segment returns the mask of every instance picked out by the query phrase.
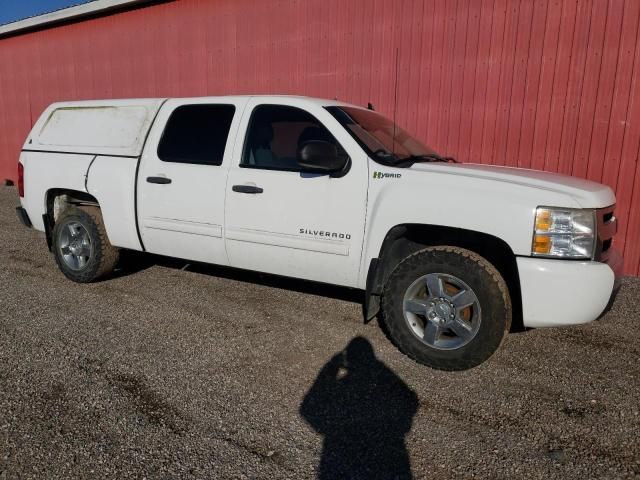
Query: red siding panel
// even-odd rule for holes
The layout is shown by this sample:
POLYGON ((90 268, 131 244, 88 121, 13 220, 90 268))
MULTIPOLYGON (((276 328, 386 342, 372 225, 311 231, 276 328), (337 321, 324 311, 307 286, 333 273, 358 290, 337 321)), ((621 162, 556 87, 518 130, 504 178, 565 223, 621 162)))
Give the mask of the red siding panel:
MULTIPOLYGON (((497 0, 494 5, 491 43, 489 55, 489 60, 488 83, 489 87, 484 104, 484 108, 485 112, 482 145, 482 153, 479 160, 483 163, 491 163, 495 156, 494 145, 499 102, 498 101, 498 96, 501 72, 503 65, 501 60, 504 47, 505 31, 505 21, 508 4, 508 0, 497 0)), ((432 145, 437 148, 437 143, 432 145)))
POLYGON ((640 275, 640 62, 640 0, 354 0, 347 2, 335 0, 178 0, 53 28, 0 39, 0 177, 15 180, 16 163, 22 142, 41 111, 52 101, 95 98, 216 95, 250 93, 291 93, 336 98, 360 104, 372 101, 380 112, 392 116, 435 148, 466 161, 521 166, 568 173, 606 183, 616 190, 621 228, 616 244, 624 249, 626 273, 640 275), (399 102, 393 104, 397 85, 399 102), (396 55, 400 71, 396 79, 396 55))

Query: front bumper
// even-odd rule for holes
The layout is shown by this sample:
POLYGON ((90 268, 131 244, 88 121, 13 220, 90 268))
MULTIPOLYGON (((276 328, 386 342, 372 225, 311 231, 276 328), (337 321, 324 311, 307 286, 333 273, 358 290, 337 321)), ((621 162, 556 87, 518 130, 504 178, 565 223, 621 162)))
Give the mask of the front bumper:
POLYGON ((523 322, 525 327, 539 328, 587 323, 596 319, 602 314, 619 287, 622 273, 622 256, 614 250, 606 263, 591 261, 577 261, 523 257, 517 258, 522 296, 523 322))
POLYGON ((23 225, 29 228, 31 228, 32 227, 32 223, 26 211, 23 207, 16 207, 16 213, 19 219, 23 225))

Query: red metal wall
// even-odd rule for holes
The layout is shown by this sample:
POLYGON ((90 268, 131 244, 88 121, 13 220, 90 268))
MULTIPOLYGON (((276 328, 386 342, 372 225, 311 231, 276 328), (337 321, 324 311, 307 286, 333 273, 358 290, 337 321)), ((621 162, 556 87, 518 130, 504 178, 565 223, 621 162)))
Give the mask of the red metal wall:
POLYGON ((14 179, 19 149, 33 122, 48 103, 58 100, 146 96, 187 96, 244 93, 291 93, 342 99, 363 105, 370 100, 382 113, 393 113, 395 57, 399 51, 397 121, 437 149, 466 161, 512 165, 566 173, 606 183, 616 190, 621 228, 616 244, 624 249, 627 274, 640 274, 640 166, 638 162, 640 138, 640 0, 180 0, 0 40, 0 178, 14 179))

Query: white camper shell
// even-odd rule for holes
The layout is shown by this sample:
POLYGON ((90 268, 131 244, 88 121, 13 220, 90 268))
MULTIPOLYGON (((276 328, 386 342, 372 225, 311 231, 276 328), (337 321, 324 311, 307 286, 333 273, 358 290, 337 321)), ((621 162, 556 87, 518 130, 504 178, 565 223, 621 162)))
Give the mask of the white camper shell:
POLYGON ((139 99, 141 100, 131 100, 55 103, 45 110, 35 125, 25 144, 25 148, 53 152, 69 152, 87 154, 96 154, 112 156, 128 156, 137 157, 141 155, 147 133, 162 104, 162 100, 139 99))

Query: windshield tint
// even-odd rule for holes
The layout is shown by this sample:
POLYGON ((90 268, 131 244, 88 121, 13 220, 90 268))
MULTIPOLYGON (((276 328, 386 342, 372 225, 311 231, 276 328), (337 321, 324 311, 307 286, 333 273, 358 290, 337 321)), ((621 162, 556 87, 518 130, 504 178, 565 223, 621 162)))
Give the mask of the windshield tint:
POLYGON ((371 110, 367 110, 355 107, 333 107, 325 107, 346 129, 371 157, 386 164, 396 164, 412 158, 437 155, 436 152, 385 117, 371 110))

